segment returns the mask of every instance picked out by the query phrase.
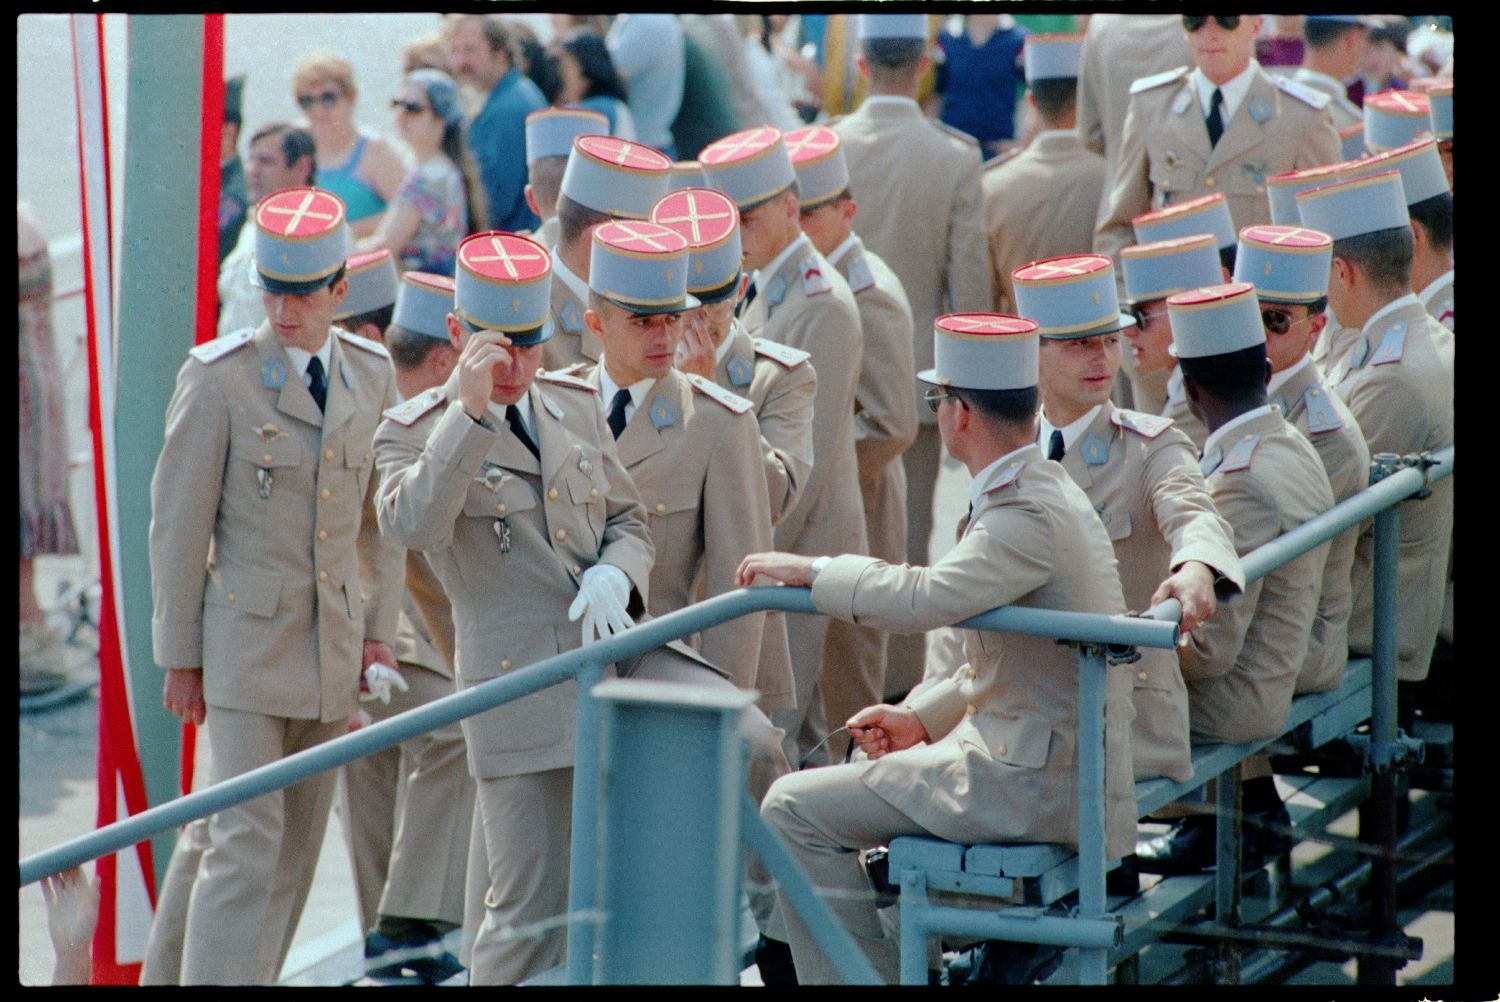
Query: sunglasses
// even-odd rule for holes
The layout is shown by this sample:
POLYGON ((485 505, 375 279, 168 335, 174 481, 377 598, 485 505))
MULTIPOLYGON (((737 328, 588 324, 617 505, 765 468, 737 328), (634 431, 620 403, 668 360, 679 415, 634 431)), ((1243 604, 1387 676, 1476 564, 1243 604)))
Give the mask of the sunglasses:
MULTIPOLYGON (((1240 25, 1241 15, 1213 15, 1212 20, 1223 30, 1232 32, 1240 25)), ((1194 33, 1203 27, 1210 18, 1206 16, 1183 15, 1183 23, 1187 32, 1194 33)))
POLYGON ((1272 309, 1263 309, 1261 313, 1263 324, 1267 331, 1276 335, 1283 335, 1289 332, 1293 326, 1312 320, 1314 313, 1293 321, 1290 314, 1280 310, 1272 309))
POLYGON ((1147 329, 1148 325, 1160 315, 1159 311, 1155 312, 1149 311, 1142 308, 1135 307, 1128 310, 1134 319, 1136 327, 1143 332, 1147 329))
POLYGON ((320 104, 324 107, 330 107, 338 101, 341 95, 338 91, 330 90, 315 94, 304 94, 297 97, 297 104, 304 110, 308 110, 315 106, 320 104))
POLYGON ((416 102, 405 101, 396 97, 391 102, 392 109, 398 109, 410 114, 419 114, 428 110, 426 106, 416 102))
POLYGON ((951 398, 962 404, 962 399, 957 395, 941 388, 932 388, 925 392, 923 398, 932 412, 936 414, 942 400, 951 398))

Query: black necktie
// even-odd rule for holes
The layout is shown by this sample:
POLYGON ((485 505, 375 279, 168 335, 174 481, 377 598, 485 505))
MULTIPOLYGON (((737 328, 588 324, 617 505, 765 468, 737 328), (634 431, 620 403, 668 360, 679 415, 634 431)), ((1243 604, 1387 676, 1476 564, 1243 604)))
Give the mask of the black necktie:
POLYGON ((506 420, 512 432, 521 442, 536 458, 540 459, 538 447, 528 433, 519 410, 514 404, 508 406, 506 410, 506 420))
POLYGON ((310 359, 306 370, 310 380, 308 388, 311 395, 321 412, 325 409, 327 390, 327 385, 323 363, 316 354, 310 359))
POLYGON ((1211 146, 1216 146, 1224 130, 1220 112, 1223 96, 1220 88, 1215 88, 1211 97, 1210 108, 1206 118, 1206 124, 1211 146))
POLYGON ((1065 451, 1063 432, 1059 429, 1054 429, 1051 434, 1047 458, 1048 460, 1059 461, 1064 457, 1065 451))
POLYGON ((742 316, 749 307, 757 293, 756 285, 753 280, 749 284, 745 296, 738 305, 735 312, 736 317, 742 316))
POLYGON ((629 390, 624 388, 617 390, 613 399, 607 421, 613 435, 617 440, 626 426, 626 407, 630 400, 629 390))

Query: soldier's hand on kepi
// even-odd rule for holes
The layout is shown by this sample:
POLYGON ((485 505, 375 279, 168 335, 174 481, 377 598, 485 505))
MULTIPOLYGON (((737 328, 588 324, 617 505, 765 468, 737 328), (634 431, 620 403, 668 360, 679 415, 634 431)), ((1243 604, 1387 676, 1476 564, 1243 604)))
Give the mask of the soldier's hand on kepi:
POLYGON ((627 610, 631 588, 627 575, 617 567, 607 564, 597 564, 584 572, 580 580, 579 592, 568 611, 569 621, 583 620, 583 643, 589 643, 598 637, 616 634, 635 625, 627 610))

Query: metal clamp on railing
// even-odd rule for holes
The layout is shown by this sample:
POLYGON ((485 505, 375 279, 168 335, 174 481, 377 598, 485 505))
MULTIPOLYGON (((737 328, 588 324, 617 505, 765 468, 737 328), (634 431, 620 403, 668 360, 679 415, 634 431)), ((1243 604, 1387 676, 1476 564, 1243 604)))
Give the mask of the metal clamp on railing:
POLYGON ((1369 735, 1356 733, 1348 736, 1346 740, 1363 757, 1364 767, 1367 772, 1375 772, 1383 770, 1398 770, 1421 764, 1425 757, 1425 743, 1421 740, 1410 736, 1399 729, 1389 746, 1389 757, 1377 767, 1372 761, 1369 735))

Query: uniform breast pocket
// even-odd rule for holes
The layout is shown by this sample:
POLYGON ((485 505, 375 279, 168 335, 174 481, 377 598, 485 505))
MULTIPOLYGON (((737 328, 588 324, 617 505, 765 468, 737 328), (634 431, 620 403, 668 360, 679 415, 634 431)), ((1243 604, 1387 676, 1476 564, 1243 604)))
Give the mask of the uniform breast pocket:
POLYGON ((992 758, 1007 765, 1028 769, 1041 769, 1047 765, 1052 737, 1052 725, 1047 718, 1032 713, 1011 717, 980 713, 971 718, 974 727, 962 735, 962 740, 985 749, 992 758))
POLYGON ((373 448, 368 437, 364 438, 355 438, 346 442, 344 448, 344 465, 349 474, 353 477, 361 499, 367 490, 373 464, 373 448))
POLYGON ((580 471, 569 474, 565 479, 569 498, 577 511, 583 516, 593 534, 595 546, 601 541, 607 519, 607 505, 608 482, 603 476, 592 473, 585 473, 580 471))
POLYGON ((282 579, 273 572, 245 567, 223 567, 210 574, 204 597, 205 604, 264 618, 272 617, 276 612, 282 587, 282 579))
POLYGON ((463 515, 474 517, 508 518, 537 507, 537 498, 535 492, 527 482, 518 476, 502 470, 489 469, 482 472, 469 486, 463 508, 463 515))
POLYGON ((653 492, 643 498, 648 513, 652 539, 657 552, 656 561, 658 565, 676 565, 682 558, 682 551, 696 540, 700 529, 698 515, 700 504, 700 497, 697 491, 688 488, 672 489, 670 485, 664 490, 653 492))
POLYGON ((1114 511, 1102 510, 1097 513, 1106 530, 1107 536, 1112 542, 1124 539, 1130 536, 1132 531, 1131 514, 1127 511, 1114 511))

